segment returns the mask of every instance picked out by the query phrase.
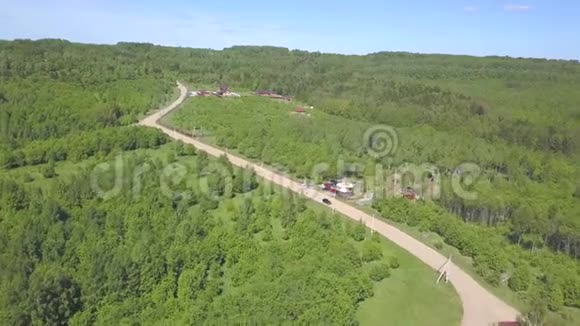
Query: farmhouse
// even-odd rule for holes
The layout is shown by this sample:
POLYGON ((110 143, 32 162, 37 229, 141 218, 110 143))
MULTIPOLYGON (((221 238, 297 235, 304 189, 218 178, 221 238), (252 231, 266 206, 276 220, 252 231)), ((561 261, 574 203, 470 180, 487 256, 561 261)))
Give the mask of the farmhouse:
POLYGON ((224 96, 230 92, 230 90, 228 86, 224 85, 221 85, 218 91, 213 92, 213 94, 220 97, 224 96))
POLYGON ((212 93, 215 95, 219 97, 241 97, 241 95, 237 93, 231 92, 229 86, 223 85, 222 85, 218 91, 212 93))
POLYGON ((336 182, 336 180, 329 180, 319 185, 320 190, 328 191, 334 194, 339 197, 348 198, 352 197, 354 194, 354 189, 355 185, 351 183, 346 181, 336 182))
POLYGON ((402 196, 407 199, 410 200, 414 201, 415 200, 420 199, 420 197, 415 190, 410 187, 407 187, 406 189, 402 191, 402 196))
POLYGON ((336 184, 337 195, 343 197, 349 197, 353 196, 354 192, 354 184, 344 181, 336 184))
POLYGON ((190 97, 204 97, 212 95, 212 93, 210 91, 206 90, 199 90, 197 91, 191 91, 189 94, 190 97))

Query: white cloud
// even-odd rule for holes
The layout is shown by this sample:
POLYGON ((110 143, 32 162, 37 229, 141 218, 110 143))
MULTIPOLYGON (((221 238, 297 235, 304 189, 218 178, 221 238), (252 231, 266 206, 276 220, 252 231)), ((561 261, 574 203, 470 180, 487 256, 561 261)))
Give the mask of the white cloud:
POLYGON ((503 6, 505 11, 518 12, 524 12, 528 11, 532 9, 532 6, 530 5, 524 5, 512 4, 508 4, 503 6))
POLYGON ((480 9, 478 7, 474 6, 465 6, 464 9, 465 12, 476 12, 480 9))

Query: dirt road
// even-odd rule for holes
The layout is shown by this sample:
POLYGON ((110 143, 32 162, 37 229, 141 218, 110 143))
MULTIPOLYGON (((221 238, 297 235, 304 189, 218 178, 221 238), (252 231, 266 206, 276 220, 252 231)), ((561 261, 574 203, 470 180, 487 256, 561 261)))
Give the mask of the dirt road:
MULTIPOLYGON (((516 310, 492 294, 477 283, 472 277, 451 262, 448 268, 449 279, 459 295, 463 306, 463 316, 461 325, 465 326, 492 325, 500 321, 514 321, 518 314, 516 310)), ((212 155, 218 157, 226 154, 231 163, 242 168, 252 167, 258 176, 319 202, 328 195, 313 189, 305 189, 301 184, 268 169, 198 141, 191 137, 169 129, 159 124, 158 120, 181 104, 187 96, 187 89, 179 83, 180 96, 175 102, 143 119, 139 124, 145 126, 157 128, 176 140, 180 140, 212 155)), ((409 252, 434 269, 438 268, 446 261, 446 257, 400 230, 365 213, 348 204, 333 199, 332 209, 354 220, 363 222, 369 227, 409 252)), ((433 273, 434 283, 438 274, 433 273)))

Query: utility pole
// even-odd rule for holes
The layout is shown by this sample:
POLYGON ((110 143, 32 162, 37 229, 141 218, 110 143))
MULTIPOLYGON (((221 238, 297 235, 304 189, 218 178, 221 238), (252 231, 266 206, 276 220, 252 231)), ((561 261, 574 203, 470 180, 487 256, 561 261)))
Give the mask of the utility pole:
POLYGON ((437 273, 438 271, 440 273, 436 283, 439 283, 441 279, 444 279, 447 284, 449 280, 448 266, 451 261, 451 254, 449 257, 442 266, 437 269, 437 273))

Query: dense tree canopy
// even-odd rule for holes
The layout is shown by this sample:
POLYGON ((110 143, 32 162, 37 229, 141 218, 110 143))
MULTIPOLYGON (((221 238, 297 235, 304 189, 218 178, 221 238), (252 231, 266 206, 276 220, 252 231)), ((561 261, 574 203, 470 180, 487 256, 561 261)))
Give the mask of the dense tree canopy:
MULTIPOLYGON (((125 171, 134 171, 147 164, 150 168, 136 179, 132 173, 123 173, 121 191, 106 200, 90 186, 95 166, 88 166, 80 172, 42 184, 26 185, 10 178, 0 178, 0 262, 3 272, 0 276, 0 319, 3 324, 132 323, 154 323, 170 321, 187 324, 248 322, 274 324, 289 322, 312 324, 356 324, 355 313, 358 304, 373 294, 373 283, 390 276, 390 271, 379 244, 365 236, 366 230, 350 222, 345 226, 341 219, 306 207, 301 198, 260 187, 249 171, 241 187, 234 187, 232 195, 214 197, 212 189, 205 190, 188 182, 173 182, 167 174, 167 162, 139 155, 125 156, 123 167, 125 171), (159 180, 168 176, 170 196, 159 180), (362 252, 358 248, 358 241, 362 241, 362 252), (359 230, 352 235, 347 230, 359 230)), ((211 165, 223 164, 198 155, 181 164, 187 168, 189 181, 198 180, 211 165)), ((99 182, 105 185, 114 172, 99 175, 99 182)), ((229 166, 235 179, 242 178, 242 172, 229 166)))
MULTIPOLYGON (((394 174, 407 162, 419 166, 425 163, 432 164, 440 176, 441 190, 437 203, 468 221, 492 226, 509 224, 511 232, 508 237, 524 247, 535 249, 544 246, 577 257, 580 253, 580 227, 578 199, 575 195, 574 181, 579 171, 573 162, 557 158, 552 154, 533 152, 505 144, 493 144, 475 137, 463 137, 426 126, 398 128, 399 145, 395 153, 378 161, 367 154, 363 140, 365 131, 371 128, 372 124, 350 120, 321 112, 316 108, 306 115, 294 114, 292 104, 276 103, 264 98, 249 97, 241 99, 202 98, 190 102, 181 110, 169 116, 166 122, 176 125, 186 132, 195 131, 217 145, 237 150, 248 157, 281 167, 298 177, 312 177, 313 172, 324 163, 328 165, 323 174, 327 177, 337 177, 354 170, 359 177, 370 176, 369 185, 377 174, 375 168, 378 163, 386 176, 394 174), (457 196, 452 184, 457 167, 466 162, 473 162, 482 171, 469 190, 478 194, 476 199, 457 196)), ((411 180, 411 185, 422 184, 423 180, 411 180)), ((379 191, 370 186, 368 190, 380 195, 379 191)))
MULTIPOLYGON (((323 177, 376 175, 378 163, 388 175, 404 164, 434 164, 441 178, 441 197, 432 203, 414 205, 387 198, 378 200, 374 207, 387 217, 440 234, 445 241, 473 259, 478 274, 495 285, 508 273, 508 286, 515 291, 544 299, 531 302, 536 309, 530 316, 543 316, 543 309, 559 310, 561 306, 579 307, 578 258, 580 254, 580 110, 580 67, 577 61, 385 53, 357 56, 314 53, 271 47, 233 47, 222 51, 163 47, 148 44, 86 45, 59 40, 19 41, 0 41, 0 169, 4 172, 41 165, 43 179, 53 189, 32 190, 33 177, 1 179, 0 256, 2 291, 0 316, 10 324, 57 323, 71 319, 80 324, 178 320, 191 324, 207 318, 226 323, 243 319, 251 323, 291 320, 303 323, 352 323, 355 303, 371 295, 369 284, 388 276, 396 262, 385 263, 358 227, 316 233, 314 229, 328 227, 298 200, 278 202, 253 193, 256 181, 244 182, 243 172, 234 171, 233 185, 205 169, 210 163, 203 154, 197 155, 197 174, 206 176, 207 192, 179 193, 169 201, 152 192, 143 198, 120 197, 116 200, 101 202, 87 187, 88 171, 65 182, 54 169, 59 162, 102 158, 115 152, 157 147, 168 140, 158 132, 130 126, 147 111, 170 100, 176 78, 200 88, 226 84, 242 90, 270 89, 295 98, 298 103, 316 107, 309 115, 292 114, 293 106, 248 96, 236 101, 212 98, 195 100, 167 121, 189 132, 199 132, 207 140, 283 169, 298 177, 308 177, 325 162, 323 177), (363 140, 365 131, 378 123, 396 127, 400 146, 388 157, 373 158, 363 140), (478 198, 459 197, 451 185, 461 163, 474 163, 482 173, 469 188, 478 198), (331 263, 299 246, 301 241, 321 250, 341 250, 347 274, 338 274, 331 263), (223 219, 211 218, 225 197, 248 192, 253 194, 223 219), (292 267, 303 259, 322 272, 313 280, 292 267), (290 296, 295 304, 281 303, 264 309, 280 293, 290 296), (312 310, 312 301, 333 294, 326 308, 312 310), (359 259, 370 265, 368 275, 359 273, 359 259), (356 240, 364 241, 360 254, 351 248, 356 240), (303 239, 311 231, 323 244, 303 239), (269 221, 277 220, 284 231, 279 234, 269 221), (254 268, 264 265, 277 272, 269 274, 254 268), (183 248, 190 240, 200 246, 183 248), (154 309, 149 302, 164 302, 154 309)), ((194 155, 194 150, 177 144, 175 155, 194 155)))
MULTIPOLYGON (((459 249, 462 254, 473 258, 476 272, 492 285, 499 286, 504 275, 509 275, 509 288, 521 293, 545 287, 553 291, 555 302, 549 309, 558 310, 561 306, 580 307, 580 265, 577 260, 579 246, 578 207, 576 198, 562 198, 566 192, 561 188, 576 172, 573 165, 562 162, 566 168, 551 170, 550 174, 562 174, 551 182, 532 181, 518 172, 521 161, 512 161, 510 169, 501 173, 491 168, 486 169, 474 187, 479 197, 475 201, 458 198, 451 187, 453 158, 441 156, 436 162, 442 172, 442 197, 430 204, 412 204, 404 200, 382 199, 375 202, 375 208, 387 218, 440 234, 446 243, 459 249), (446 175, 446 163, 450 172, 446 175)), ((296 115, 291 104, 273 103, 269 100, 249 97, 241 99, 195 99, 167 118, 167 122, 182 127, 185 132, 195 129, 203 138, 218 145, 237 150, 250 158, 260 160, 278 167, 298 177, 312 177, 317 165, 328 163, 324 176, 330 177, 343 176, 354 162, 360 169, 354 174, 364 178, 376 161, 366 155, 361 143, 364 131, 369 125, 331 116, 316 110, 308 111, 310 115, 296 115)), ((436 145, 438 141, 449 143, 447 139, 434 130, 422 127, 400 129, 401 141, 410 142, 416 148, 407 148, 402 145, 390 162, 385 162, 386 174, 392 173, 397 163, 413 161, 419 164, 418 158, 433 158, 430 153, 443 150, 443 146, 436 145)), ((500 151, 484 141, 476 141, 475 147, 482 152, 481 160, 494 160, 494 155, 483 155, 486 151, 500 151)), ((370 262, 374 258, 371 249, 365 247, 362 258, 370 262)), ((456 155, 474 156, 459 149, 456 155)), ((455 146, 469 142, 457 138, 455 146)), ((354 229, 351 233, 354 239, 360 239, 354 229)))

